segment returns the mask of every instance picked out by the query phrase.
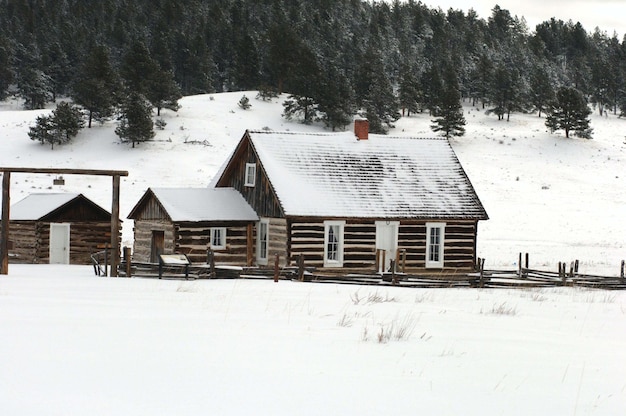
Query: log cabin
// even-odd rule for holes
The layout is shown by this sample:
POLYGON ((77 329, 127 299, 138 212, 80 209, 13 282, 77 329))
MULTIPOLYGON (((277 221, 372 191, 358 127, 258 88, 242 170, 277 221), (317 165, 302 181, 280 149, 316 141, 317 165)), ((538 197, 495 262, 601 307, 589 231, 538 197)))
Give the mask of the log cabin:
POLYGON ((476 263, 478 221, 488 219, 488 215, 447 139, 403 137, 369 134, 367 120, 356 120, 354 132, 328 133, 305 133, 262 131, 246 131, 227 162, 213 182, 216 188, 231 188, 239 192, 260 218, 255 229, 255 262, 260 266, 272 265, 274 256, 279 255, 281 265, 293 265, 301 255, 306 266, 315 267, 318 272, 339 274, 386 271, 401 264, 404 271, 412 273, 449 274, 471 270, 476 263))
POLYGON ((28 196, 10 207, 9 238, 10 243, 9 260, 13 263, 87 264, 91 263, 91 254, 104 249, 105 245, 111 243, 111 214, 82 194, 64 193, 36 193, 28 196))
POLYGON ((254 226, 260 219, 239 192, 231 188, 149 188, 130 212, 128 218, 134 220, 134 238, 133 261, 157 263, 159 254, 179 253, 187 255, 192 262, 207 262, 207 252, 211 250, 217 263, 229 265, 252 265, 254 261, 254 226))

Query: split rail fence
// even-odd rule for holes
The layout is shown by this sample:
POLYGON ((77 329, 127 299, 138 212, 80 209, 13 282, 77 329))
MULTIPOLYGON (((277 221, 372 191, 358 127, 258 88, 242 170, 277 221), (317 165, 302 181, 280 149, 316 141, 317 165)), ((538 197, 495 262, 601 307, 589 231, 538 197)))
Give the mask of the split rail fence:
MULTIPOLYGON (((334 274, 321 273, 312 268, 306 266, 302 255, 297 260, 295 266, 280 266, 278 255, 274 257, 273 267, 265 268, 216 265, 211 250, 207 254, 207 264, 193 263, 185 266, 184 270, 175 266, 165 268, 164 264, 135 262, 131 260, 129 248, 125 248, 119 272, 120 276, 137 277, 201 279, 222 278, 247 278, 305 281, 310 282, 367 285, 395 285, 405 287, 428 288, 525 288, 569 286, 615 290, 626 289, 626 262, 622 260, 619 276, 604 276, 578 272, 580 261, 560 262, 556 271, 535 269, 530 267, 529 254, 520 253, 517 264, 519 268, 510 270, 484 269, 485 259, 478 258, 473 272, 452 272, 445 274, 418 274, 404 273, 401 262, 399 269, 393 260, 388 272, 368 273, 334 274)), ((94 269, 99 276, 99 271, 94 264, 94 269)))

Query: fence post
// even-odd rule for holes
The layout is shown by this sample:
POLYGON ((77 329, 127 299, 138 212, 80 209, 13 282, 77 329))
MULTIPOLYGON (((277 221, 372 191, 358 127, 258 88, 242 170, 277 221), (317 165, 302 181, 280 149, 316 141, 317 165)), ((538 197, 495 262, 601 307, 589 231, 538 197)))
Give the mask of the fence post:
POLYGON ((528 269, 529 267, 529 253, 525 253, 525 268, 528 269))
POLYGON ((304 270, 305 272, 304 263, 304 256, 301 252, 298 257, 297 263, 298 265, 298 277, 299 281, 304 281, 304 270))
POLYGON ((402 265, 401 269, 402 273, 405 273, 406 267, 406 249, 402 249, 402 265))
POLYGON ((624 260, 622 260, 621 265, 621 271, 620 276, 622 280, 622 282, 625 278, 626 277, 625 274, 626 261, 624 260))
POLYGON ((481 259, 480 260, 479 268, 480 270, 479 287, 482 288, 484 287, 484 268, 485 258, 481 259))
POLYGON ((392 285, 397 285, 398 283, 396 275, 395 266, 395 260, 392 260, 390 261, 391 265, 391 279, 392 285))
POLYGON ((522 254, 520 251, 518 259, 518 276, 521 280, 522 276, 522 254))
POLYGON ((131 275, 132 271, 131 256, 131 248, 126 246, 123 249, 125 264, 126 277, 128 278, 132 277, 131 275))
POLYGON ((209 266, 209 277, 212 279, 216 278, 215 261, 215 256, 213 250, 209 249, 208 251, 207 249, 207 262, 209 266))
POLYGON ((278 282, 279 280, 279 272, 280 274, 279 265, 279 255, 277 252, 275 256, 274 269, 274 282, 278 282))

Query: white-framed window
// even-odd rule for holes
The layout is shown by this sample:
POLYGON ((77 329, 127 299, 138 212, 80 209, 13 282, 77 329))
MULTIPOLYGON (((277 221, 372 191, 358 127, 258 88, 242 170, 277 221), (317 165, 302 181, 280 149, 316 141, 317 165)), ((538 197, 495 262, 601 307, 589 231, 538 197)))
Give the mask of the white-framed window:
POLYGON ((226 227, 215 227, 210 229, 210 248, 216 250, 222 250, 226 249, 226 227))
POLYGON ((444 257, 445 223, 426 223, 426 268, 444 268, 444 257))
POLYGON ((345 221, 324 221, 324 267, 343 267, 343 255, 344 231, 345 221))
POLYGON ((253 187, 255 186, 256 178, 256 164, 254 163, 246 163, 245 174, 245 181, 244 185, 248 187, 253 187))
POLYGON ((269 219, 263 218, 258 222, 257 243, 257 263, 260 265, 268 265, 268 256, 269 248, 268 250, 269 240, 269 219))

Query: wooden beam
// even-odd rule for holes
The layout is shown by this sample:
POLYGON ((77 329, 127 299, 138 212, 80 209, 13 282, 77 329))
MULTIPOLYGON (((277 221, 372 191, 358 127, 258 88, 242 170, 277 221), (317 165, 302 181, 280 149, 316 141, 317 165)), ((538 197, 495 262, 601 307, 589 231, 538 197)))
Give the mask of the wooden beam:
POLYGON ((67 175, 71 174, 82 175, 109 176, 128 176, 128 171, 112 170, 79 169, 63 168, 30 168, 8 167, 0 167, 1 172, 27 173, 42 174, 63 174, 67 175))
POLYGON ((10 209, 10 172, 3 172, 2 201, 2 212, 1 217, 0 240, 0 274, 7 275, 8 273, 8 249, 10 209))
POLYGON ((111 274, 110 272, 111 277, 118 277, 118 267, 120 263, 120 249, 119 245, 120 225, 119 215, 120 199, 120 175, 114 175, 113 178, 112 205, 111 228, 111 274))

